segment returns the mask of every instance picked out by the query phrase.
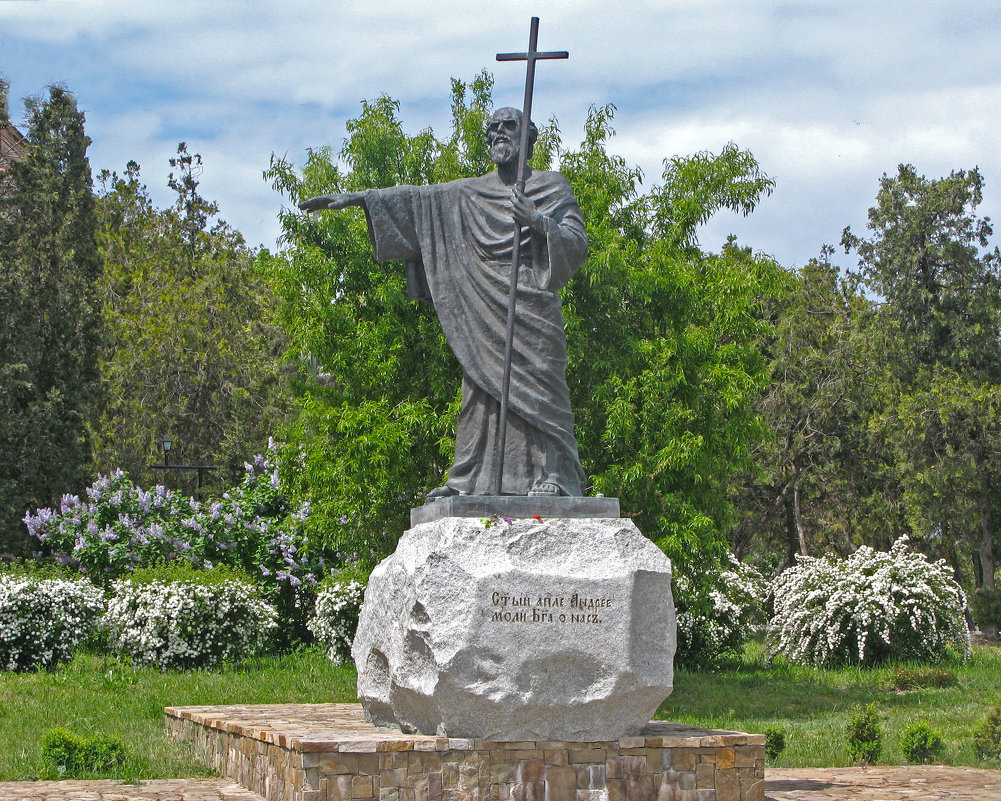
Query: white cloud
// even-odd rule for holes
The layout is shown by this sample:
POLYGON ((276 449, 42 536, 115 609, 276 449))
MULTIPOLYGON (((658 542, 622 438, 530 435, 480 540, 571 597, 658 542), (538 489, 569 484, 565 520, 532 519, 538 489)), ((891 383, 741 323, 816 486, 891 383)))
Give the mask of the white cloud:
POLYGON ((527 0, 500 3, 463 0, 418 4, 402 0, 338 1, 204 0, 41 0, 34 2, 0 2, 0 67, 13 82, 15 95, 38 91, 48 82, 66 80, 87 112, 95 167, 121 168, 128 159, 140 160, 152 189, 165 183, 166 161, 182 138, 205 156, 204 194, 220 201, 224 215, 254 242, 273 238, 278 200, 259 177, 272 150, 300 159, 308 145, 340 144, 346 118, 356 115, 359 101, 385 92, 400 100, 408 130, 448 125, 450 77, 470 79, 484 66, 496 75, 498 103, 520 104, 524 66, 494 63, 494 53, 525 49, 530 14, 540 14, 540 48, 570 50, 571 60, 539 64, 535 118, 559 117, 567 145, 577 143, 588 105, 612 102, 618 106, 612 149, 639 165, 655 183, 664 157, 706 149, 717 151, 730 140, 752 151, 779 186, 748 220, 724 215, 705 228, 704 244, 716 248, 729 230, 787 263, 803 264, 825 242, 836 241, 844 224, 862 227, 880 175, 905 160, 932 177, 979 164, 988 181, 984 211, 995 214, 1001 190, 1001 158, 998 153, 1001 9, 991 0, 936 3, 806 0, 554 0, 541 9, 527 0))

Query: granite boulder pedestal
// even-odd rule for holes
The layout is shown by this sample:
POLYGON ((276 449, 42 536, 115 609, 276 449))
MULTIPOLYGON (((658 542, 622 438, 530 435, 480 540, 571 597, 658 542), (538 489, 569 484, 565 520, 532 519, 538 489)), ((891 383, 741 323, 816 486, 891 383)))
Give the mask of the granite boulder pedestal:
MULTIPOLYGON (((397 726, 404 732, 501 741, 611 741, 640 732, 672 689, 675 634, 670 561, 627 519, 616 517, 504 517, 503 513, 486 518, 447 516, 419 523, 402 535, 397 550, 371 574, 354 645, 359 697, 368 719, 377 726, 397 726)), ((519 504, 542 509, 543 504, 531 498, 517 498, 519 504)), ((455 511, 456 504, 443 504, 442 514, 455 511)))

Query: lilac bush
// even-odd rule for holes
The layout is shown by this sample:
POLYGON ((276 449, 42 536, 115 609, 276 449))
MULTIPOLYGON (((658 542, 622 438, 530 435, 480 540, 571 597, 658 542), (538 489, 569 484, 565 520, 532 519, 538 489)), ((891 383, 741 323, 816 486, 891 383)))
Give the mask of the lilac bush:
POLYGON ((82 497, 64 494, 59 509, 40 509, 23 519, 29 531, 58 564, 74 569, 105 587, 138 568, 181 563, 208 570, 219 564, 234 567, 252 576, 283 615, 304 630, 305 618, 312 605, 312 590, 325 572, 324 560, 308 553, 303 525, 310 512, 307 504, 293 508, 282 493, 273 441, 266 452, 245 465, 246 473, 241 483, 218 498, 202 502, 158 485, 149 491, 135 485, 121 469, 98 478, 82 497))

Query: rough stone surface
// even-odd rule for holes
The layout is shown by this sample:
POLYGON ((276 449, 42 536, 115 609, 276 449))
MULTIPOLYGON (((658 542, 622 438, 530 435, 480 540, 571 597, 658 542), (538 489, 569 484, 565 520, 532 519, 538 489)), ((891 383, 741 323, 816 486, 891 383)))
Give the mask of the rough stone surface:
POLYGON ((449 518, 413 527, 403 535, 395 553, 380 564, 370 577, 352 654, 359 669, 358 692, 367 717, 378 726, 399 726, 403 731, 502 741, 609 741, 640 731, 672 688, 676 636, 669 560, 627 519, 521 519, 488 527, 474 518, 449 518))

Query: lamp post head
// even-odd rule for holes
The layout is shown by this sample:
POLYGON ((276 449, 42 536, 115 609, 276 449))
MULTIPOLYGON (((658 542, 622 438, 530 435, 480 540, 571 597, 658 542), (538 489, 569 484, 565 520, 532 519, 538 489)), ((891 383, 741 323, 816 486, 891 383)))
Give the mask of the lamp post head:
POLYGON ((162 449, 165 453, 170 451, 172 446, 172 441, 171 437, 167 436, 162 436, 160 443, 162 449))

